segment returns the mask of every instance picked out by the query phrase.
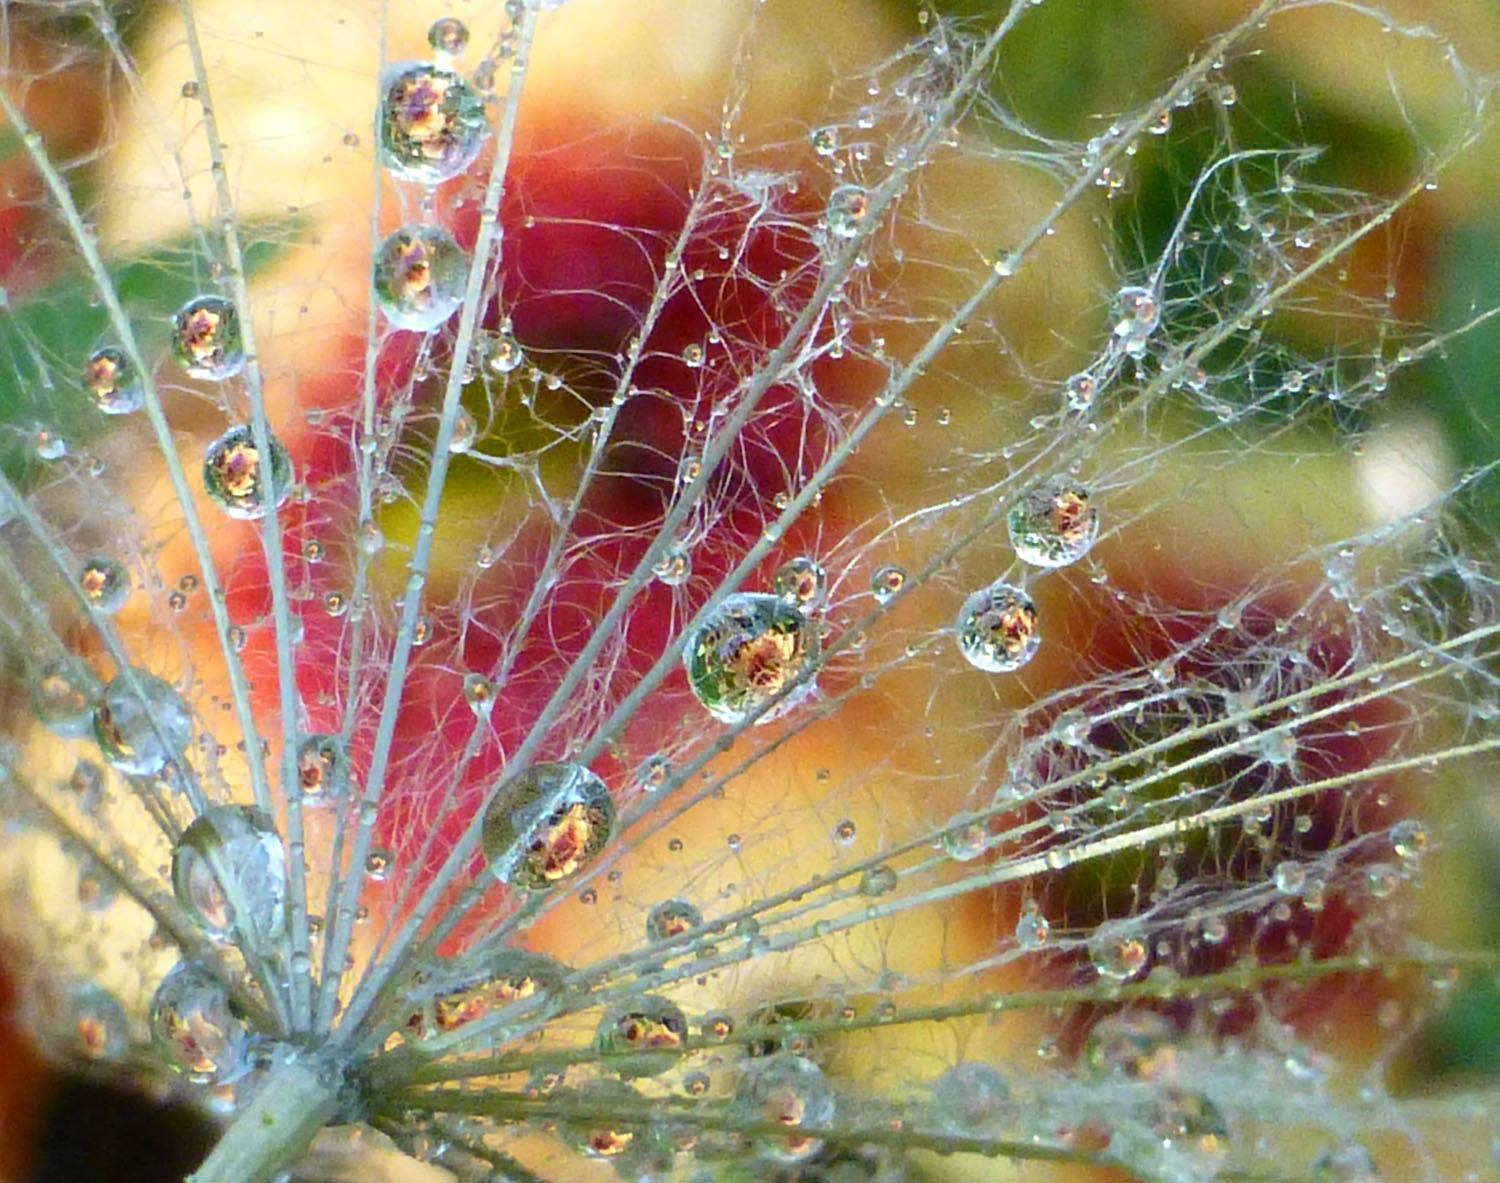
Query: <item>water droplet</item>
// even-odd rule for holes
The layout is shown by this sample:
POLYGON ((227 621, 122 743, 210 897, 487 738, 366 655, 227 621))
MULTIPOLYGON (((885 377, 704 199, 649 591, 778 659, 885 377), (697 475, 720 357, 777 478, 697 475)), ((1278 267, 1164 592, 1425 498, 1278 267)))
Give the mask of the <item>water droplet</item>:
POLYGON ((231 301, 215 295, 204 295, 193 299, 175 314, 171 345, 174 355, 190 376, 207 380, 224 381, 237 375, 244 366, 245 358, 238 312, 231 301))
POLYGON ((1405 819, 1392 826, 1390 833, 1390 839, 1394 851, 1403 861, 1410 864, 1416 862, 1427 849, 1429 842, 1428 832, 1423 823, 1415 819, 1405 819))
POLYGON ((1088 411, 1094 404, 1097 392, 1097 380, 1089 373, 1080 373, 1072 376, 1065 382, 1063 390, 1065 404, 1068 409, 1076 411, 1088 411))
POLYGON ((382 242, 376 252, 373 265, 373 289, 377 304, 394 327, 422 332, 434 330, 449 318, 462 303, 467 272, 467 259, 450 233, 438 227, 412 225, 396 230, 382 242))
POLYGON ((78 578, 80 589, 93 608, 101 613, 112 614, 118 611, 128 599, 131 588, 129 575, 121 564, 111 558, 93 558, 83 564, 78 578))
POLYGON ((286 886, 284 849, 271 819, 259 810, 239 805, 211 806, 185 830, 173 850, 171 876, 175 895, 185 911, 211 937, 224 940, 237 935, 262 948, 280 935, 286 886))
POLYGON ((670 899, 657 904, 649 913, 646 924, 647 939, 651 941, 668 941, 703 924, 703 918, 698 908, 684 900, 670 899))
POLYGON ((832 156, 838 148, 838 133, 837 128, 829 126, 815 128, 810 135, 810 142, 815 153, 821 156, 832 156))
POLYGON ((119 1001, 105 989, 95 985, 84 985, 74 991, 69 1001, 72 1024, 73 1046, 79 1054, 91 1061, 119 1060, 130 1049, 130 1031, 127 1016, 119 1001))
POLYGON ((609 1058, 605 1062, 608 1068, 626 1078, 657 1075, 673 1067, 687 1044, 688 1026, 682 1010, 667 999, 650 994, 623 999, 607 1009, 600 1022, 596 1036, 596 1049, 610 1057, 632 1052, 623 1058, 609 1058))
POLYGON ((784 602, 808 612, 820 605, 826 592, 827 576, 825 569, 813 559, 800 555, 783 564, 777 569, 773 581, 773 590, 784 602))
POLYGON ((1088 951, 1091 962, 1101 977, 1122 982, 1130 980, 1144 971, 1149 960, 1149 952, 1145 941, 1134 926, 1120 923, 1106 923, 1100 925, 1088 942, 1088 951))
POLYGON ((864 189, 856 185, 843 185, 834 189, 829 198, 826 217, 830 234, 839 239, 851 239, 857 236, 869 213, 869 197, 864 189))
POLYGON ((1150 289, 1137 286, 1128 286, 1119 290, 1113 301, 1113 335, 1120 340, 1127 355, 1138 358, 1144 356, 1151 336, 1158 327, 1160 319, 1160 306, 1156 296, 1150 289))
POLYGON ((857 836, 857 826, 851 819, 843 819, 834 827, 833 838, 836 843, 842 846, 849 846, 853 844, 857 836))
POLYGON ((1038 484, 1020 495, 1007 514, 1007 523, 1011 544, 1020 559, 1035 566, 1054 568, 1074 563, 1088 553, 1098 536, 1099 518, 1087 488, 1068 477, 1056 477, 1038 484))
POLYGON ((690 368, 699 368, 703 365, 706 355, 703 347, 700 343, 694 342, 689 344, 682 351, 682 361, 690 368))
POLYGON ((680 548, 672 548, 653 566, 653 573, 657 580, 666 585, 675 587, 684 584, 691 575, 691 556, 687 550, 680 548))
MULTIPOLYGON (((267 512, 263 460, 250 425, 232 427, 209 446, 203 462, 203 485, 210 498, 231 517, 243 520, 263 518, 267 512)), ((269 438, 271 458, 270 472, 275 488, 275 506, 279 507, 285 503, 291 492, 293 473, 289 454, 277 438, 272 434, 269 438)))
POLYGON ((568 972, 567 967, 547 956, 504 947, 435 974, 407 997, 420 1008, 406 1023, 406 1035, 421 1041, 445 1034, 526 999, 559 990, 568 972))
POLYGON ((1400 882, 1400 874, 1396 868, 1387 863, 1373 863, 1366 868, 1365 875, 1366 888, 1375 899, 1386 899, 1394 893, 1400 882))
POLYGON ((822 653, 817 630, 800 611, 773 595, 742 593, 727 597, 686 640, 682 657, 694 695, 715 718, 732 725, 744 723, 759 710, 761 723, 783 713, 812 693, 813 684, 809 678, 768 709, 768 705, 799 677, 816 669, 822 653))
POLYGON ((836 1112, 835 1096, 821 1069, 809 1059, 789 1053, 778 1054, 752 1062, 739 1084, 729 1110, 733 1119, 758 1125, 769 1123, 787 1127, 787 1136, 757 1137, 755 1147, 760 1155, 775 1162, 794 1163, 803 1162, 817 1154, 823 1145, 822 1140, 794 1132, 803 1125, 818 1128, 831 1126, 836 1112))
POLYGON ((471 672, 465 676, 463 684, 464 698, 477 718, 483 719, 489 716, 495 704, 496 692, 493 683, 481 675, 471 672))
POLYGON ((1272 766, 1280 767, 1291 763, 1295 758, 1298 747, 1296 733, 1284 727, 1263 732, 1259 737, 1257 746, 1262 759, 1272 766))
POLYGON ((38 721, 56 734, 68 738, 78 738, 88 735, 92 729, 95 706, 100 696, 101 686, 91 667, 80 658, 68 657, 47 663, 39 670, 30 683, 31 705, 38 721))
POLYGON ((164 978, 153 997, 150 1009, 150 1025, 154 1041, 174 1068, 199 1081, 210 1081, 225 1075, 238 1064, 238 1052, 243 1036, 243 1028, 232 1012, 225 987, 206 968, 192 962, 179 962, 164 978))
POLYGON ((511 373, 521 365, 524 359, 524 352, 516 339, 508 331, 490 335, 486 342, 484 353, 484 366, 494 374, 501 375, 511 373))
POLYGON ((729 1015, 721 1012, 712 1012, 704 1017, 700 1025, 700 1031, 703 1039, 718 1042, 726 1040, 733 1034, 735 1027, 733 1020, 729 1015))
POLYGON ((941 847, 948 856, 956 861, 963 862, 971 861, 985 852, 989 846, 989 834, 986 824, 981 819, 956 822, 942 832, 940 839, 941 847))
POLYGON ((964 1062, 942 1074, 932 1085, 931 1106, 939 1127, 944 1133, 961 1136, 992 1137, 1000 1133, 1012 1116, 1009 1086, 999 1072, 987 1064, 964 1062))
POLYGON ((1034 900, 1027 900, 1023 906, 1015 928, 1015 936, 1018 946, 1025 951, 1032 951, 1046 946, 1050 938, 1050 924, 1046 917, 1041 914, 1039 907, 1034 900))
POLYGON ((87 364, 84 377, 85 387, 95 405, 103 414, 121 415, 140 410, 145 404, 145 390, 133 365, 122 349, 107 347, 94 352, 87 364))
POLYGON ((970 664, 983 671, 995 673, 1011 672, 1022 667, 1033 658, 1041 643, 1035 604, 1020 588, 1004 583, 998 583, 971 594, 962 607, 956 622, 957 639, 961 653, 970 664))
POLYGON ((191 711, 170 683, 138 669, 132 677, 122 674, 111 681, 94 712, 94 735, 106 761, 120 771, 130 775, 150 776, 159 772, 191 743, 194 729, 191 711))
POLYGON ((566 763, 539 763, 526 770, 492 802, 485 814, 482 842, 484 851, 495 877, 525 891, 545 891, 577 875, 597 856, 612 835, 615 819, 614 804, 601 778, 581 765, 566 763))
POLYGON ((1100 1019, 1090 1030, 1081 1054, 1081 1064, 1097 1075, 1122 1074, 1130 1078, 1150 1081, 1173 1077, 1176 1072, 1176 1051, 1179 1040, 1178 1029, 1168 1018, 1151 1010, 1126 1010, 1100 1019))
POLYGON ((1346 1142, 1323 1153, 1313 1162, 1310 1175, 1312 1183, 1379 1183, 1380 1174, 1368 1149, 1357 1142, 1346 1142))
POLYGON ((1298 895, 1307 884, 1307 869, 1303 864, 1294 860, 1279 862, 1274 869, 1273 878, 1277 892, 1286 895, 1298 895))
POLYGON ((456 57, 462 54, 467 47, 470 37, 469 29, 460 19, 451 16, 437 19, 431 26, 428 33, 428 43, 435 53, 456 57))
POLYGON ((860 894, 870 897, 877 897, 886 894, 895 889, 898 882, 898 877, 894 869, 884 863, 869 868, 862 874, 858 886, 860 894))
POLYGON ((455 72, 427 63, 405 63, 392 66, 384 74, 378 121, 381 162, 398 179, 434 185, 457 176, 474 162, 489 131, 483 97, 455 72))
POLYGON ((878 602, 884 604, 890 602, 903 588, 907 578, 905 570, 896 565, 886 564, 877 568, 871 575, 871 592, 878 602))
POLYGON ((314 734, 306 737, 298 746, 297 759, 299 788, 304 804, 314 806, 327 804, 342 800, 346 796, 349 786, 349 770, 342 744, 336 735, 314 734))
POLYGON ((1191 1142, 1201 1152, 1217 1156, 1226 1149, 1229 1133, 1228 1125, 1219 1108, 1202 1093, 1169 1088, 1153 1106, 1147 1119, 1154 1133, 1166 1144, 1191 1142))
POLYGON ((671 763, 664 755, 655 754, 646 758, 637 769, 636 780, 646 792, 655 792, 663 786, 671 775, 671 763))
POLYGON ((476 429, 472 417, 461 408, 455 417, 453 429, 448 447, 451 454, 466 454, 471 449, 476 438, 476 429))

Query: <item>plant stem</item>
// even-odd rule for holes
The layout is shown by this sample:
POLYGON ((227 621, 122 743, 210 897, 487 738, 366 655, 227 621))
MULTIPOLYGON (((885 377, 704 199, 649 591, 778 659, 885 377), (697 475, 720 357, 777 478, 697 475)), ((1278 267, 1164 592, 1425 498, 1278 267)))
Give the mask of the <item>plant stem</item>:
POLYGON ((338 1106, 343 1079, 330 1063, 318 1057, 300 1055, 273 1067, 250 1102, 241 1110, 199 1170, 189 1177, 188 1183, 267 1183, 302 1157, 315 1136, 331 1120, 338 1106))

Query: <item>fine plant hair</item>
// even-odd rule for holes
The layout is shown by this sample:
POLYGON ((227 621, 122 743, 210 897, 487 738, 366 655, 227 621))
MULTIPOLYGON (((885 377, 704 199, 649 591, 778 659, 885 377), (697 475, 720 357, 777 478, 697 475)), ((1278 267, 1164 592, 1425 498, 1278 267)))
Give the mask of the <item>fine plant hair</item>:
POLYGON ((1495 932, 1481 921, 1499 715, 1496 430, 1458 360, 1490 334, 1496 291, 1443 301, 1437 225, 1479 191, 1489 90, 1460 31, 1337 0, 1180 7, 1202 25, 1123 66, 1083 32, 1170 18, 1088 0, 945 5, 847 0, 527 0, 426 4, 67 0, 0 13, 0 650, 4 695, 0 935, 30 1036, 59 1064, 193 1099, 224 1125, 199 1183, 366 1176, 376 1159, 423 1179, 961 1179, 1111 1167, 1144 1181, 1492 1178, 1499 1107, 1489 1076, 1459 1072, 1437 1052, 1457 1010, 1494 1000, 1495 932), (1346 43, 1348 76, 1307 63, 1346 43))

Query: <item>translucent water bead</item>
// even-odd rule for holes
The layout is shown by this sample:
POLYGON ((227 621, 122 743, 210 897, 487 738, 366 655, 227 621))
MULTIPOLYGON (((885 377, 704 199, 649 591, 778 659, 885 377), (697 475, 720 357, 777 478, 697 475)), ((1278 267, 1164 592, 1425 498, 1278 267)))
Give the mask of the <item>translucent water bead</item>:
POLYGON ((780 1053, 752 1063, 738 1087, 728 1112, 737 1120, 756 1125, 770 1123, 786 1127, 787 1135, 756 1138, 755 1148, 764 1157, 778 1163, 799 1163, 814 1157, 824 1145, 821 1139, 797 1132, 800 1127, 826 1128, 833 1122, 836 1110, 835 1096, 822 1070, 809 1059, 789 1053, 780 1053))
POLYGON ((447 1034, 523 1000, 559 990, 568 972, 567 967, 549 957, 525 951, 507 948, 431 977, 407 995, 418 1008, 406 1023, 406 1036, 419 1044, 447 1034))
POLYGON ((173 1067, 198 1081, 211 1081, 227 1075, 238 1063, 244 1036, 243 1026, 233 1013, 226 990, 216 976, 195 962, 179 962, 165 977, 153 997, 150 1009, 150 1026, 153 1039, 173 1067))
POLYGON ((389 235, 376 250, 373 266, 373 285, 376 302, 390 323, 399 328, 425 332, 435 329, 449 319, 462 303, 467 269, 466 257, 450 234, 438 227, 413 225, 401 228, 389 235))
POLYGON ((145 403, 145 391, 134 366, 122 350, 112 347, 106 347, 95 352, 86 364, 84 380, 85 388, 97 409, 106 415, 123 415, 139 410, 145 403))
POLYGON ((546 891, 575 877, 595 859, 611 837, 616 819, 612 798, 602 780, 590 770, 575 763, 539 763, 530 767, 500 793, 485 813, 481 843, 492 872, 501 880, 525 891, 546 891))
POLYGON ((174 355, 189 375, 206 380, 224 381, 237 375, 244 367, 245 357, 238 311, 231 301, 217 295, 202 295, 185 304, 174 316, 171 344, 174 355))
POLYGON ((192 743, 194 731, 191 711, 170 683, 138 669, 132 677, 122 674, 111 681, 94 712, 94 734, 105 760, 118 770, 129 775, 151 776, 159 772, 192 743))
POLYGON ((1018 557, 1030 564, 1043 567, 1060 567, 1076 562, 1090 550, 1097 538, 1099 529, 1098 512, 1086 487, 1069 477, 1056 477, 1045 481, 1021 494, 1007 514, 1009 537, 1018 557))
POLYGON ((476 160, 489 129, 482 96, 456 72, 428 63, 410 62, 392 65, 383 76, 378 122, 381 163, 398 179, 435 185, 459 175, 476 160))
MULTIPOLYGON (((265 475, 267 470, 250 425, 241 425, 229 429, 208 447, 203 464, 203 482, 210 499, 231 517, 243 520, 254 520, 264 517, 268 510, 265 475)), ((271 459, 269 470, 274 487, 275 506, 284 504, 291 492, 293 472, 289 453, 273 434, 268 440, 271 459)))
POLYGON ((1036 605, 1022 589, 1005 583, 998 583, 971 594, 962 607, 956 621, 956 634, 961 653, 970 664, 981 670, 994 673, 1012 672, 1022 667, 1034 657, 1041 644, 1036 605))
MULTIPOLYGON (((769 704, 799 677, 816 668, 822 653, 816 627, 798 609, 774 594, 742 593, 727 597, 688 637, 682 654, 690 686, 698 700, 715 718, 732 725, 743 723, 769 704)), ((810 677, 759 718, 762 722, 786 711, 813 691, 810 677)))
POLYGON ((38 722, 56 734, 68 738, 78 738, 88 735, 93 727, 95 710, 102 688, 91 666, 81 658, 70 656, 50 662, 40 668, 32 678, 29 686, 32 709, 38 722))
POLYGON ((79 586, 85 597, 94 609, 105 614, 112 614, 119 611, 129 597, 131 587, 128 573, 121 563, 106 557, 88 559, 83 565, 79 575, 79 586))
POLYGON ((238 931, 262 947, 277 935, 282 927, 286 885, 284 849, 271 819, 259 810, 239 805, 213 806, 189 826, 175 846, 172 855, 172 882, 178 902, 209 936, 224 940, 238 931))
POLYGON ((607 1056, 606 1066, 623 1077, 630 1078, 657 1075, 674 1067, 687 1044, 688 1026, 682 1010, 669 1000, 651 995, 642 995, 621 1000, 606 1010, 596 1033, 596 1048, 607 1056))
POLYGON ((1010 1088, 998 1071, 986 1064, 967 1062, 958 1064, 938 1078, 933 1084, 931 1098, 933 1114, 943 1132, 959 1136, 990 1137, 998 1135, 1011 1117, 1010 1088))

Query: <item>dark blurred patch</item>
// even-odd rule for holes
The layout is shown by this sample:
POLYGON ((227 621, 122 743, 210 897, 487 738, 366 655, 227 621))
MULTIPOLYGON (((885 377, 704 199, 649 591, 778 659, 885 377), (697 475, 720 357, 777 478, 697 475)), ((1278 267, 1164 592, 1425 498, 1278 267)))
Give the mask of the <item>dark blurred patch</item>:
POLYGON ((160 1103, 110 1081, 79 1076, 61 1078, 43 1112, 31 1183, 177 1183, 199 1166, 217 1139, 218 1128, 200 1111, 182 1102, 160 1103))

